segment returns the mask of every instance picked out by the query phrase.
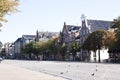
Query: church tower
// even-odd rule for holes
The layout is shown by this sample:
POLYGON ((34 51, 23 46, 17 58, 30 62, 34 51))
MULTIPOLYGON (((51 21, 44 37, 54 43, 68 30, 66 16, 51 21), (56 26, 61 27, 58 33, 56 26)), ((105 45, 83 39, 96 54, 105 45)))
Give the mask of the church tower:
MULTIPOLYGON (((80 45, 82 46, 87 37, 88 37, 89 33, 89 29, 87 23, 86 17, 87 16, 83 15, 81 17, 82 24, 80 32, 80 45)), ((87 59, 88 52, 84 50, 83 52, 82 48, 80 52, 80 57, 82 61, 84 61, 88 59, 88 57, 87 59)))
POLYGON ((82 24, 80 32, 80 44, 82 45, 87 37, 88 37, 89 31, 87 23, 86 17, 83 13, 81 17, 82 24))

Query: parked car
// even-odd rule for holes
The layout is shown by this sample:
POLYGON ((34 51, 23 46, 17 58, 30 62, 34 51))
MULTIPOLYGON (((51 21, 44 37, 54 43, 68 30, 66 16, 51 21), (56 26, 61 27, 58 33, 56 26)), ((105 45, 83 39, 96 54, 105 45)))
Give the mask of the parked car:
POLYGON ((1 56, 0 58, 0 62, 3 60, 1 56))

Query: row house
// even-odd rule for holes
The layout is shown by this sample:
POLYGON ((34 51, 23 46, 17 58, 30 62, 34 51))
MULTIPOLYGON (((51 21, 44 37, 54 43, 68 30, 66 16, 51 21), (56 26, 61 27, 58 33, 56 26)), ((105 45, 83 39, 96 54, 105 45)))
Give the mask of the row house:
POLYGON ((50 39, 54 39, 58 37, 59 37, 59 32, 47 32, 49 31, 43 32, 38 32, 37 30, 35 39, 36 43, 38 41, 44 41, 42 40, 46 41, 50 39))
POLYGON ((26 44, 32 42, 30 41, 34 41, 35 37, 35 35, 22 35, 22 37, 17 39, 13 44, 14 50, 14 55, 15 59, 21 59, 25 58, 25 56, 23 52, 22 53, 21 48, 26 44))
POLYGON ((12 54, 12 58, 19 59, 25 59, 26 55, 21 51, 21 49, 24 45, 29 43, 32 42, 38 42, 43 40, 46 41, 52 38, 54 38, 58 37, 59 33, 57 32, 42 32, 36 31, 36 35, 22 35, 22 37, 18 38, 15 42, 11 44, 11 48, 9 50, 9 54, 12 54))

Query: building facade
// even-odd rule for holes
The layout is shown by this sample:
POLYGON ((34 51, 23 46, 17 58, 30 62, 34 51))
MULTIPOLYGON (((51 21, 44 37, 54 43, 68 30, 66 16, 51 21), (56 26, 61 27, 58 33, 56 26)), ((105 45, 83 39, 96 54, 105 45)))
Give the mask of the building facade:
MULTIPOLYGON (((46 41, 52 38, 55 38, 59 36, 59 33, 57 32, 40 32, 36 31, 36 35, 22 35, 22 37, 18 38, 15 42, 10 45, 12 46, 9 46, 9 49, 8 54, 9 52, 12 56, 12 58, 19 59, 25 59, 26 57, 26 55, 22 52, 21 48, 26 44, 30 43, 31 42, 35 42, 35 43, 40 41, 44 41, 42 40, 46 41)), ((6 49, 8 49, 7 47, 6 49)))
POLYGON ((69 48, 70 43, 74 42, 74 40, 75 42, 78 36, 79 38, 79 31, 81 27, 81 26, 67 25, 66 25, 65 21, 63 27, 62 32, 60 32, 60 37, 62 38, 60 38, 63 44, 64 42, 69 48))
MULTIPOLYGON (((113 24, 113 21, 98 20, 86 19, 86 17, 87 16, 83 15, 81 17, 81 26, 78 26, 66 25, 66 23, 64 23, 63 28, 61 34, 60 32, 61 40, 62 42, 67 44, 68 48, 70 47, 70 43, 74 41, 79 41, 80 45, 81 46, 82 46, 84 42, 91 33, 97 30, 110 30, 110 28, 113 24), (77 36, 74 34, 78 33, 77 36)), ((84 50, 83 52, 82 48, 79 53, 79 56, 80 60, 84 61, 88 61, 93 59, 93 57, 90 57, 94 55, 94 54, 93 52, 89 52, 84 50)), ((106 52, 107 49, 105 49, 101 50, 102 54, 104 51, 104 54, 107 54, 107 50, 106 52)), ((97 55, 96 57, 98 57, 97 55)))
MULTIPOLYGON (((113 25, 113 21, 110 21, 98 20, 86 19, 86 16, 82 15, 81 18, 82 24, 80 32, 80 44, 82 45, 86 39, 89 35, 91 33, 97 30, 109 30, 112 25, 113 25)), ((88 62, 91 58, 91 60, 95 59, 93 58, 96 57, 98 61, 98 57, 99 56, 94 56, 94 54, 91 50, 91 52, 85 51, 82 50, 82 48, 80 54, 81 60, 86 61, 87 60, 88 62)), ((107 51, 109 50, 107 49, 103 49, 101 50, 101 54, 102 56, 100 57, 103 57, 106 56, 106 58, 108 58, 108 56, 105 55, 109 55, 108 54, 107 51), (104 55, 102 54, 106 54, 104 55)), ((98 55, 98 50, 97 53, 98 55)))

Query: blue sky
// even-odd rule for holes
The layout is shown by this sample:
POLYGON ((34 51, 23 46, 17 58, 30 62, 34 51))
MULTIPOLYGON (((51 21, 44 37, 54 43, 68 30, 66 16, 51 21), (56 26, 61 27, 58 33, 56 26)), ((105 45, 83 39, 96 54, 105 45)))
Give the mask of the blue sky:
POLYGON ((51 31, 58 32, 63 29, 62 28, 65 21, 67 23, 65 24, 74 25, 81 25, 81 20, 80 18, 82 14, 85 14, 86 18, 89 19, 106 20, 112 21, 113 19, 118 17, 119 15, 120 17, 120 0, 20 0, 20 4, 18 10, 19 8, 20 12, 10 15, 9 15, 4 18, 8 19, 8 21, 7 23, 3 23, 2 31, 0 33, 0 41, 4 42, 2 43, 9 42, 13 42, 24 34, 28 34, 33 35, 36 33, 36 30, 43 31, 51 31))

